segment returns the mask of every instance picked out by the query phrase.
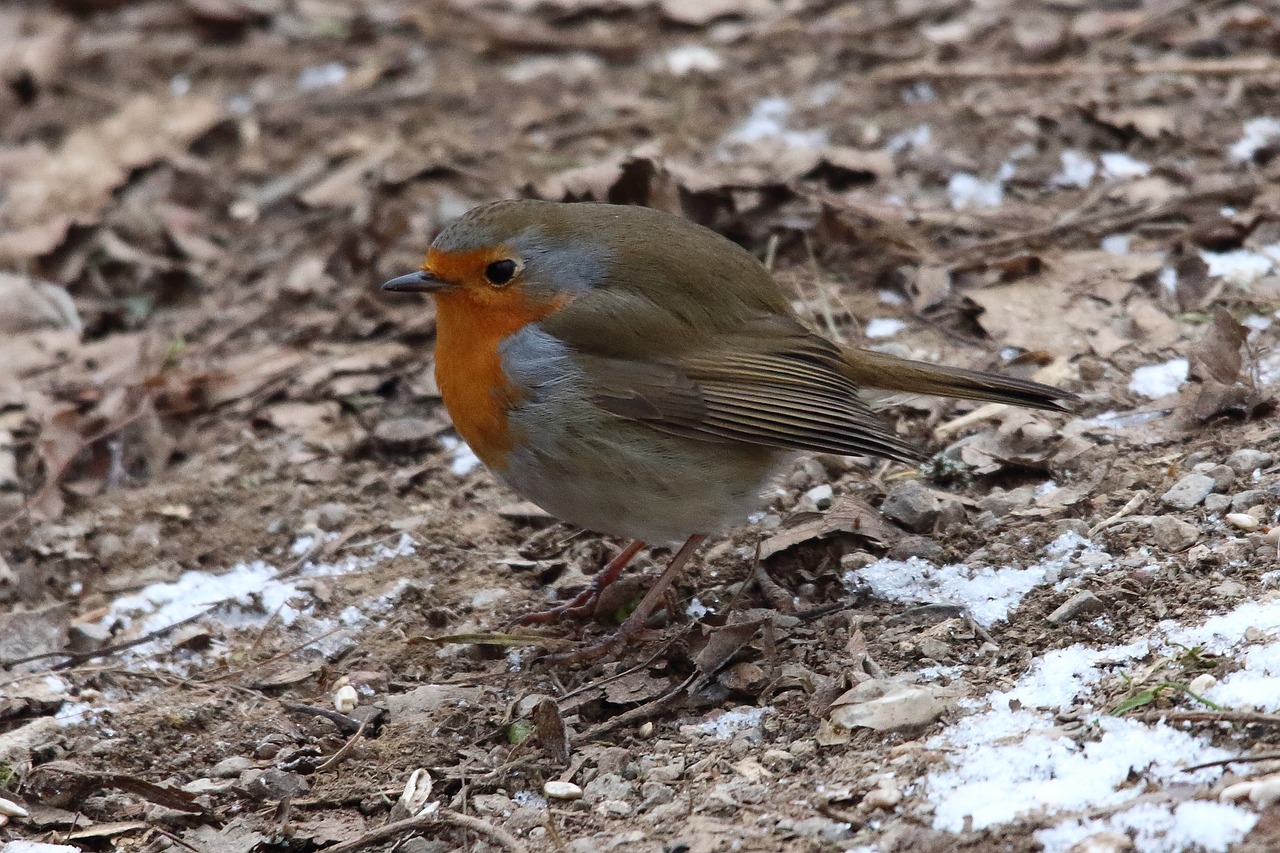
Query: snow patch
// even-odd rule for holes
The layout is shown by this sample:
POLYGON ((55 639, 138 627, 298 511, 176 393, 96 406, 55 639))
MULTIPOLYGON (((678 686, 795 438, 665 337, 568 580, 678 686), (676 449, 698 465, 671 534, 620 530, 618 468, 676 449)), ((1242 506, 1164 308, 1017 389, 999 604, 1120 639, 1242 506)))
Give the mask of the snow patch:
POLYGON ((864 332, 865 336, 870 339, 879 339, 891 337, 902 331, 906 325, 903 321, 893 318, 874 318, 867 323, 864 332))
POLYGON ((1109 563, 1105 553, 1099 546, 1073 532, 1066 532, 1045 547, 1045 559, 1026 567, 974 567, 963 563, 938 566, 917 557, 904 560, 881 559, 861 569, 845 573, 844 582, 849 588, 861 583, 869 585, 873 594, 882 599, 905 602, 941 601, 965 607, 979 624, 988 627, 1005 618, 1027 592, 1044 583, 1055 583, 1066 577, 1092 570, 1109 563), (1083 566, 1078 558, 1091 553, 1097 557, 1083 566))
POLYGON ((1161 364, 1143 366, 1134 370, 1128 386, 1129 391, 1151 399, 1158 399, 1176 393, 1183 383, 1187 381, 1189 370, 1189 361, 1185 358, 1176 358, 1161 364))
POLYGON ((1258 117, 1244 122, 1242 138, 1228 148, 1228 156, 1234 163, 1244 163, 1252 161, 1258 151, 1280 139, 1280 120, 1270 117, 1258 117))

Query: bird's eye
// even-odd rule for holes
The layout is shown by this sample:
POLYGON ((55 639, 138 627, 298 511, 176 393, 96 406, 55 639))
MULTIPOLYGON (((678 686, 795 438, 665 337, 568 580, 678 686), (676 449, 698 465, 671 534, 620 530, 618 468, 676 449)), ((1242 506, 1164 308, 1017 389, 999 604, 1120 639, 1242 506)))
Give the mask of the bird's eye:
POLYGON ((518 267, 515 261, 508 259, 491 262, 485 269, 485 275, 488 281, 495 285, 503 285, 509 282, 517 272, 518 267))

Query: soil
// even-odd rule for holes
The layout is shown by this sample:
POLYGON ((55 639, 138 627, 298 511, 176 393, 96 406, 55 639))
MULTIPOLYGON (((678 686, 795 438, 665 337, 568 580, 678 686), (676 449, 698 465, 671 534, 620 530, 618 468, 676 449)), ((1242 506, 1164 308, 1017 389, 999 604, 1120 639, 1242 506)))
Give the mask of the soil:
MULTIPOLYGON (((947 760, 935 737, 974 701, 1013 684, 1050 650, 1118 645, 1267 596, 1277 561, 1280 435, 1272 402, 1280 383, 1280 255, 1280 127, 1254 121, 1278 114, 1280 6, 1266 3, 727 2, 363 2, 31 0, 0 9, 0 270, 0 558, 0 794, 26 808, 0 835, 90 850, 622 850, 1042 850, 1035 833, 1077 813, 1042 811, 976 830, 939 829, 923 779, 947 760), (700 551, 646 637, 593 663, 549 664, 540 655, 604 637, 670 552, 649 550, 593 620, 510 630, 512 619, 575 595, 623 544, 565 526, 504 488, 454 438, 432 377, 433 308, 427 300, 381 293, 379 283, 415 268, 441 224, 481 201, 514 196, 651 205, 706 223, 760 255, 813 327, 847 342, 946 363, 1032 375, 1080 395, 1075 414, 1029 414, 951 401, 892 400, 885 417, 937 456, 922 469, 826 456, 800 458, 760 513, 700 551), (1035 565, 1064 533, 1091 540, 1106 560, 1035 585, 995 620, 929 588, 893 597, 858 573, 883 557, 1001 569, 1035 565), (941 705, 921 720, 842 730, 830 721, 846 689, 932 670, 941 705), (414 770, 426 770, 436 810, 379 838, 378 828, 414 814, 398 800, 414 770), (1214 493, 1180 509, 1165 493, 1203 462, 1214 493), (925 484, 923 522, 879 511, 908 482, 925 484), (1088 617, 1048 618, 1081 590, 1098 601, 1088 617), (1249 448, 1271 456, 1255 470, 1215 469, 1249 448), (583 799, 545 799, 544 784, 559 780, 585 788, 583 799), (1175 381, 1153 391, 1134 371, 1160 365, 1175 381), (343 685, 355 687, 353 706, 332 710, 343 685)), ((1144 690, 1241 669, 1230 655, 1160 663, 1155 654, 1115 668, 1090 694, 1093 709, 1188 715, 1183 728, 1235 752, 1273 753, 1280 742, 1275 715, 1213 716, 1185 690, 1144 690)), ((1134 772, 1144 797, 1216 798, 1234 778, 1161 786, 1134 772)), ((1270 805, 1233 851, 1280 846, 1280 814, 1270 805)))

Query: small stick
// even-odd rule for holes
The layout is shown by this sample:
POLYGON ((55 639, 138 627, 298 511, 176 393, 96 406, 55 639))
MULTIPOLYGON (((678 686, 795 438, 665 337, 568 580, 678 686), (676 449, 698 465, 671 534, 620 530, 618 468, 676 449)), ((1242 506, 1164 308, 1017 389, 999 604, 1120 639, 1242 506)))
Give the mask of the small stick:
POLYGON ((347 853, 418 830, 444 824, 470 830, 501 846, 512 853, 528 853, 525 845, 507 831, 479 819, 448 809, 441 808, 433 813, 421 815, 388 824, 365 834, 359 838, 327 848, 327 853, 347 853))

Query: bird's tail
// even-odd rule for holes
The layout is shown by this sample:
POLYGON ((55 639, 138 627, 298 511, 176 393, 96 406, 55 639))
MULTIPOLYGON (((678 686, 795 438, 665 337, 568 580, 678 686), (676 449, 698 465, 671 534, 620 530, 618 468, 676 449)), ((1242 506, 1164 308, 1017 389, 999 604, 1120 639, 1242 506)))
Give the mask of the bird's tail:
POLYGON ((912 360, 868 350, 848 351, 839 369, 841 373, 861 387, 946 397, 1004 403, 1018 406, 1063 411, 1071 411, 1078 398, 1068 391, 1037 382, 992 373, 945 366, 912 360))

